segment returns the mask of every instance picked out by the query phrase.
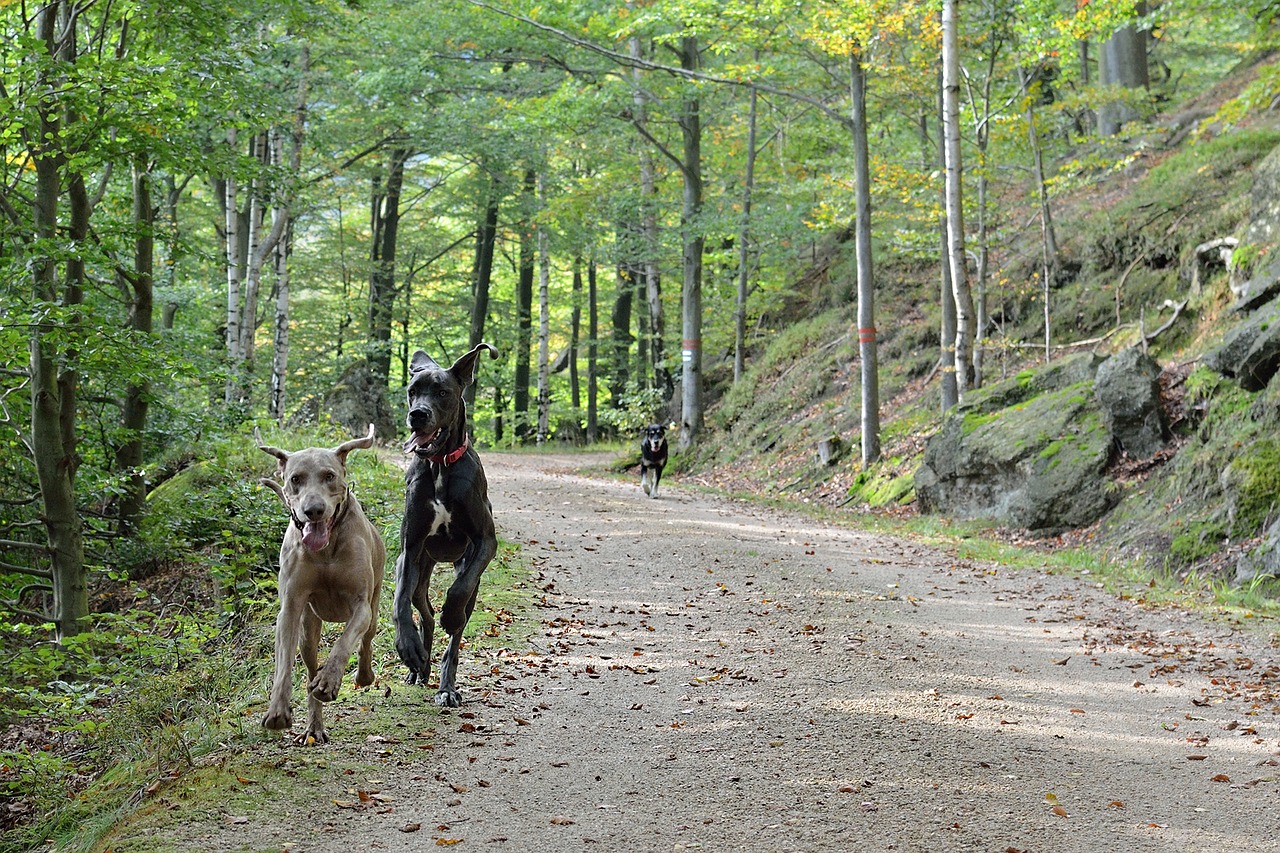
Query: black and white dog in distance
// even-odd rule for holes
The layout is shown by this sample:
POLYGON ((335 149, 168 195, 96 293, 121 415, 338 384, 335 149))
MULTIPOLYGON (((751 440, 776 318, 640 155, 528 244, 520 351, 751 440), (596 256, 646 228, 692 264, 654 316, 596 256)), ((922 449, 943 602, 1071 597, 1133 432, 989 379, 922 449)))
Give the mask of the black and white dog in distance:
POLYGON ((656 497, 661 476, 668 459, 668 445, 665 436, 665 427, 654 422, 641 431, 641 460, 640 465, 642 490, 651 498, 656 497))

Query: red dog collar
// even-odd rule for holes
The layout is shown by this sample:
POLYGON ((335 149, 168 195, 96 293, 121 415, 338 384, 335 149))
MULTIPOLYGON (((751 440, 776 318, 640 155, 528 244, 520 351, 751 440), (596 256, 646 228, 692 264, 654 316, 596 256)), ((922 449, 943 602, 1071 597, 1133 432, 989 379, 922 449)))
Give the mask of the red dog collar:
POLYGON ((452 451, 446 454, 434 455, 430 455, 426 457, 431 462, 442 465, 446 467, 455 463, 464 455, 469 446, 469 437, 467 437, 462 444, 452 451))

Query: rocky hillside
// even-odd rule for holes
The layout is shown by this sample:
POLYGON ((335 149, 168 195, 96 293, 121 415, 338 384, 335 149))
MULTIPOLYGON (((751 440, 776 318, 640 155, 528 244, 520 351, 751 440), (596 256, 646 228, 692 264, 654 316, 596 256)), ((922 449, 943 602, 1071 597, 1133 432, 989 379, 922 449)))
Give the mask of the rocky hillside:
MULTIPOLYGON (((1014 239, 1001 250, 1003 285, 992 285, 984 384, 944 417, 939 413, 937 271, 926 265, 881 267, 880 309, 883 460, 865 471, 859 460, 858 359, 851 305, 804 304, 752 360, 749 373, 736 387, 724 376, 709 415, 710 438, 680 465, 697 479, 782 497, 878 511, 938 513, 1044 537, 1068 534, 1172 572, 1210 574, 1239 584, 1280 570, 1280 381, 1272 381, 1280 366, 1280 118, 1266 111, 1235 127, 1188 127, 1213 110, 1207 100, 1166 119, 1144 137, 1125 139, 1124 168, 1102 175, 1080 170, 1076 189, 1057 198, 1056 219, 1063 251, 1062 272, 1050 296, 1054 346, 1047 361, 1043 349, 1043 306, 1031 288, 1036 253, 1014 239)), ((827 274, 838 275, 853 249, 843 245, 827 274)))

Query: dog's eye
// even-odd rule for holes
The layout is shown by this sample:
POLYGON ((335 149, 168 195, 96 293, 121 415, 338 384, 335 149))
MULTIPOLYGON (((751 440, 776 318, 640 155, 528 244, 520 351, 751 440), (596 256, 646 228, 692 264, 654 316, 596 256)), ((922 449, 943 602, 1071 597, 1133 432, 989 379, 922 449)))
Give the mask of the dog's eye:
POLYGON ((326 471, 323 476, 324 482, 329 483, 334 481, 336 477, 335 473, 331 471, 326 471))
POLYGON ((290 479, 290 484, 296 487, 296 486, 300 485, 303 479, 301 475, 295 474, 290 479))

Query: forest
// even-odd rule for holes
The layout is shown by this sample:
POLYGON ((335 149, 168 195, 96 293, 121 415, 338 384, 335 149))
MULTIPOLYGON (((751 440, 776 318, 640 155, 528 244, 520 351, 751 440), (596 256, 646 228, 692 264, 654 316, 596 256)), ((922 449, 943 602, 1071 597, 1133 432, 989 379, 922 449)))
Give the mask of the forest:
MULTIPOLYGON (((986 385, 1073 342, 1157 321, 1137 294, 1157 292, 1150 270, 1182 264, 1191 245, 1227 235, 1235 220, 1192 231, 1184 221, 1203 195, 1184 198, 1187 214, 1151 213, 1161 239, 1078 244, 1084 214, 1114 205, 1116 181, 1150 164, 1155 145, 1197 147, 1213 162, 1251 164, 1280 141, 1273 126, 1257 124, 1280 90, 1273 4, 908 0, 636 0, 618 3, 491 0, 10 0, 2 3, 0 225, 0 620, 5 630, 4 723, 85 732, 112 691, 112 662, 210 642, 220 626, 264 612, 274 587, 268 495, 235 473, 256 465, 253 433, 330 442, 375 427, 380 443, 398 447, 411 353, 421 348, 446 363, 482 341, 495 345, 469 400, 478 447, 627 446, 645 423, 671 423, 675 467, 713 469, 732 426, 716 407, 746 406, 747 377, 803 326, 833 310, 845 327, 835 342, 853 376, 838 401, 851 415, 849 476, 866 478, 901 462, 881 446, 888 403, 913 388, 934 420, 986 385), (1088 284, 1104 307, 1091 313, 1059 297, 1064 286, 1088 284), (147 579, 188 573, 199 565, 202 583, 143 593, 147 579), (219 620, 190 618, 210 606, 219 620)), ((3 756, 9 793, 77 772, 60 758, 36 760, 3 756)), ((352 460, 367 482, 385 484, 387 514, 395 513, 400 474, 385 462, 352 460)), ((800 404, 829 391, 798 382, 800 404)))

